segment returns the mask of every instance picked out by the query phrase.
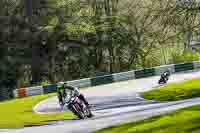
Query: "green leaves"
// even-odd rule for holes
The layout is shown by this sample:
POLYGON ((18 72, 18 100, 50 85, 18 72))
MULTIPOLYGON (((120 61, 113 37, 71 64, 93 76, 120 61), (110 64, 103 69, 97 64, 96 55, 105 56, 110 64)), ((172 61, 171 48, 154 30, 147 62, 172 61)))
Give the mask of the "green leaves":
POLYGON ((32 78, 39 83, 44 79, 54 82, 61 80, 66 80, 94 76, 96 72, 106 72, 108 73, 124 71, 145 67, 151 67, 157 65, 168 63, 174 63, 195 60, 199 59, 198 54, 194 53, 189 54, 176 52, 182 48, 183 37, 187 30, 191 28, 198 34, 198 14, 189 12, 191 16, 186 23, 186 11, 179 10, 172 6, 170 1, 158 1, 154 0, 148 1, 142 1, 138 0, 134 1, 105 0, 101 1, 93 0, 94 1, 71 0, 41 0, 33 1, 33 15, 28 17, 24 17, 24 3, 19 0, 2 0, 0 3, 0 16, 5 16, 0 18, 0 43, 7 49, 16 49, 11 52, 6 51, 0 55, 2 59, 8 59, 13 64, 18 63, 16 69, 18 72, 19 78, 13 80, 19 81, 17 86, 29 85, 28 81, 32 78), (174 53, 168 49, 175 49, 174 53), (177 48, 177 44, 182 46, 177 48), (184 33, 179 31, 185 30, 184 33), (195 24, 196 28, 192 28, 195 24))
POLYGON ((79 34, 80 33, 95 32, 95 27, 91 24, 83 22, 79 23, 81 24, 66 23, 64 25, 64 31, 67 33, 75 33, 79 34))

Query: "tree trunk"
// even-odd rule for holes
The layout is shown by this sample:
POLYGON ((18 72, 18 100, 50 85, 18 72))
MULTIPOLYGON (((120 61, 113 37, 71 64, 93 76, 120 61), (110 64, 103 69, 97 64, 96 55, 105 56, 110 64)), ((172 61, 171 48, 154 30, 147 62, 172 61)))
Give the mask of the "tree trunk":
POLYGON ((51 83, 55 83, 56 81, 56 77, 55 68, 56 70, 55 66, 56 62, 55 63, 56 51, 54 50, 52 50, 49 61, 49 79, 51 83))
POLYGON ((40 82, 41 80, 42 75, 41 74, 42 72, 41 67, 42 69, 42 64, 41 60, 40 53, 41 52, 39 46, 36 44, 32 44, 32 55, 31 66, 32 80, 32 84, 36 84, 40 82))

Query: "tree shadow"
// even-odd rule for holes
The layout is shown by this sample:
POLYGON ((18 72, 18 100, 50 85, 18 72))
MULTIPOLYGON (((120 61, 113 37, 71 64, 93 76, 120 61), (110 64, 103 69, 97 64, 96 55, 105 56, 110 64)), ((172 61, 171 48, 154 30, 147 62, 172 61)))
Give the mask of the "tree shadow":
POLYGON ((91 99, 91 103, 92 107, 91 110, 93 111, 97 111, 107 109, 111 109, 125 107, 136 106, 140 105, 144 105, 152 103, 158 103, 157 101, 143 100, 143 99, 131 96, 122 96, 124 97, 118 96, 109 96, 105 97, 102 97, 102 100, 98 100, 98 101, 94 103, 93 104, 91 99))

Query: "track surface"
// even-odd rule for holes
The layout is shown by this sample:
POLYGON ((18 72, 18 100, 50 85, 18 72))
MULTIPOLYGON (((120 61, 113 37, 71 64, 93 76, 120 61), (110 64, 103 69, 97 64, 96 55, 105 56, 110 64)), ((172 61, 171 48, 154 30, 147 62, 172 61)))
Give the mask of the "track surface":
MULTIPOLYGON (((87 97, 88 101, 93 105, 92 110, 96 116, 94 118, 85 120, 78 120, 76 119, 60 121, 55 122, 51 122, 47 125, 40 126, 34 127, 29 127, 21 129, 5 130, 0 130, 0 132, 13 133, 42 133, 46 132, 51 133, 89 133, 99 129, 122 123, 139 120, 153 116, 173 111, 182 108, 194 105, 200 104, 200 98, 190 99, 181 101, 171 102, 163 102, 161 103, 154 101, 145 100, 139 97, 139 93, 147 91, 154 88, 153 87, 157 86, 157 82, 160 77, 156 76, 155 77, 133 80, 122 82, 105 85, 94 87, 89 88, 85 90, 81 90, 83 94, 87 97)), ((56 97, 53 97, 41 102, 36 106, 35 106, 34 110, 39 113, 49 113, 60 112, 61 110, 58 104, 56 97)), ((169 82, 175 82, 200 77, 200 72, 189 72, 183 73, 175 74, 171 76, 169 82)))

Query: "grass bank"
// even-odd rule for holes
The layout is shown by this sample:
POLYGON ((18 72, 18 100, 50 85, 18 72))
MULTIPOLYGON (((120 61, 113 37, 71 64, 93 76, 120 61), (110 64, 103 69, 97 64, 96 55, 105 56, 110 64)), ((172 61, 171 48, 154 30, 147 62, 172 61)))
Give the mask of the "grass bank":
POLYGON ((47 114, 35 114, 32 109, 34 105, 35 105, 39 102, 49 97, 55 95, 53 94, 47 94, 49 95, 44 95, 29 97, 21 99, 17 99, 4 102, 1 102, 0 105, 0 128, 20 128, 26 126, 38 124, 45 124, 49 122, 47 121, 60 120, 67 119, 75 117, 70 113, 65 113, 47 114))
POLYGON ((178 83, 174 83, 161 87, 155 89, 151 91, 147 92, 144 93, 143 96, 145 99, 153 100, 166 101, 173 101, 187 99, 196 97, 200 97, 200 78, 196 78, 198 79, 194 79, 178 83))
MULTIPOLYGON (((166 115, 162 115, 154 117, 144 120, 138 122, 134 122, 126 124, 116 126, 104 129, 97 132, 95 133, 200 133, 200 106, 194 106, 188 108, 182 109, 173 113, 170 113, 166 115)), ((200 97, 200 78, 196 79, 195 79, 178 83, 175 83, 160 87, 159 87, 154 90, 147 92, 146 91, 143 95, 145 99, 155 100, 166 101, 171 101, 180 100, 197 97, 200 97)))
POLYGON ((125 124, 117 126, 104 129, 97 132, 95 133, 200 133, 200 106, 192 106, 194 107, 185 108, 170 114, 153 117, 142 121, 125 124))

